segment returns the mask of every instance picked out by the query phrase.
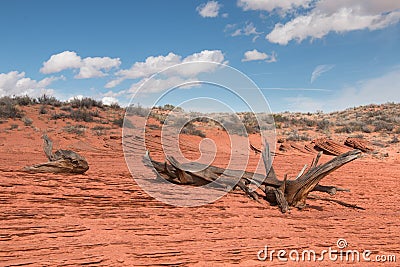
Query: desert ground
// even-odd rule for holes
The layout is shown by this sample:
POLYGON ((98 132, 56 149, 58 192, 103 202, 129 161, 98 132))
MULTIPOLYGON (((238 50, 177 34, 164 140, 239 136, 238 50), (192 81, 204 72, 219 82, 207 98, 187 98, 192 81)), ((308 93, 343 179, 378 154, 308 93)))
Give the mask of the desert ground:
MULTIPOLYGON (((123 112, 120 108, 100 110, 96 120, 77 122, 72 118, 53 116, 64 113, 61 108, 36 104, 19 107, 24 116, 3 119, 0 128, 0 266, 11 266, 217 266, 235 265, 246 266, 319 266, 314 262, 281 262, 276 258, 262 262, 257 259, 257 253, 266 246, 272 250, 314 250, 318 253, 330 247, 336 249, 337 239, 344 238, 348 244, 347 249, 372 251, 371 260, 377 255, 396 255, 397 263, 359 262, 358 266, 396 266, 400 260, 400 209, 398 205, 400 201, 400 146, 395 142, 390 142, 396 134, 378 132, 364 133, 364 138, 370 141, 376 153, 363 153, 362 157, 344 166, 323 179, 321 184, 349 188, 351 192, 339 192, 334 196, 326 196, 321 193, 315 194, 359 205, 366 210, 361 210, 344 207, 336 203, 319 200, 308 200, 306 208, 302 210, 292 209, 290 213, 283 214, 266 201, 259 203, 247 197, 240 191, 233 191, 213 203, 198 207, 175 207, 160 202, 150 196, 137 185, 126 165, 122 148, 122 130, 117 123, 101 124, 100 120, 117 121, 123 112), (91 167, 85 174, 75 175, 28 173, 21 171, 24 166, 46 162, 41 136, 45 131, 54 142, 54 149, 70 149, 85 157, 91 167), (43 107, 49 110, 42 114, 43 107)), ((273 165, 280 179, 286 173, 293 178, 305 164, 309 164, 316 155, 294 148, 311 142, 299 139, 291 149, 284 149, 275 156, 273 165)), ((203 133, 220 145, 214 165, 224 166, 229 155, 223 132, 203 128, 203 133)), ((182 134, 181 147, 185 155, 196 157, 201 136, 182 134)), ((352 134, 331 130, 331 137, 339 142, 352 134)), ((155 127, 147 133, 149 142, 158 140, 160 129, 155 127)), ((277 129, 278 138, 284 139, 288 137, 284 132, 294 129, 282 126, 277 129)), ((342 265, 347 262, 325 260, 320 266, 342 265)), ((307 135, 326 136, 326 131, 317 132, 306 128, 307 135)), ((260 157, 253 153, 249 165, 250 170, 260 157)), ((154 146, 151 151, 157 158, 162 158, 162 152, 154 146)), ((333 155, 323 155, 320 161, 325 162, 332 159, 333 155)))

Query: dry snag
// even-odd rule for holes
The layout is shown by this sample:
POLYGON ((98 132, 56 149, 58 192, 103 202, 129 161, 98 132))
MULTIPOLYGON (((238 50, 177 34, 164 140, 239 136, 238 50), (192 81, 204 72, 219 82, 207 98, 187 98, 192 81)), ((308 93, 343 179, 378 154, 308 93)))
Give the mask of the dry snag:
POLYGON ((318 164, 322 152, 319 153, 307 169, 307 165, 302 169, 294 180, 288 180, 286 174, 283 180, 279 180, 276 175, 272 163, 272 159, 270 155, 269 146, 266 144, 261 152, 266 172, 265 176, 264 174, 220 168, 215 166, 209 166, 193 162, 184 164, 179 163, 173 156, 167 156, 165 162, 159 162, 152 159, 149 153, 143 158, 147 166, 154 168, 158 176, 176 184, 185 185, 200 186, 214 182, 217 187, 228 188, 239 188, 245 192, 248 197, 258 201, 262 197, 270 203, 279 207, 282 213, 289 211, 291 206, 301 209, 305 207, 307 198, 324 200, 337 203, 344 206, 359 209, 364 209, 359 206, 327 198, 320 198, 313 196, 309 196, 309 192, 314 191, 324 192, 334 196, 339 191, 350 191, 334 186, 325 186, 318 184, 322 179, 329 174, 344 165, 358 158, 361 154, 361 150, 351 150, 338 156, 323 164, 318 164), (251 184, 257 184, 260 190, 253 190, 248 186, 251 184), (239 181, 235 184, 230 183, 229 180, 236 181, 240 177, 239 181), (217 179, 222 176, 229 179, 217 179), (190 171, 194 169, 201 171, 190 171))
POLYGON ((23 171, 34 173, 60 173, 81 174, 85 172, 90 168, 85 158, 73 151, 69 150, 57 150, 54 154, 52 151, 53 143, 45 133, 42 138, 44 139, 44 151, 49 161, 49 162, 28 166, 23 168, 23 171))

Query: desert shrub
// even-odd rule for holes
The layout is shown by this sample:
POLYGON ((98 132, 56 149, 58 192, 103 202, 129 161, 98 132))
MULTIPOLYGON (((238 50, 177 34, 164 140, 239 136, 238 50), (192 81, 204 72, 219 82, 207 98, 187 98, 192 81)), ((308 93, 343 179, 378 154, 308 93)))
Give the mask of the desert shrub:
POLYGON ((48 112, 48 111, 44 105, 42 105, 39 110, 39 114, 47 114, 48 112))
POLYGON ((352 137, 362 139, 364 139, 364 135, 362 134, 357 134, 355 135, 350 136, 352 137))
POLYGON ((22 117, 22 112, 16 107, 16 103, 15 102, 12 98, 8 97, 3 97, 1 98, 0 99, 0 117, 3 118, 11 118, 13 119, 22 117))
POLYGON ((315 124, 317 124, 315 120, 311 120, 306 118, 302 118, 301 121, 308 127, 313 127, 317 125, 315 124))
POLYGON ((89 109, 93 107, 96 107, 103 108, 104 105, 103 105, 102 101, 98 101, 91 98, 86 97, 81 99, 75 98, 69 101, 69 102, 73 109, 74 108, 85 108, 89 109))
POLYGON ((19 125, 18 127, 18 124, 11 124, 10 126, 10 130, 18 129, 19 125))
POLYGON ((112 121, 113 124, 118 126, 122 128, 124 123, 124 118, 122 117, 115 119, 112 121))
POLYGON ((93 111, 89 111, 89 114, 93 117, 101 117, 99 112, 97 109, 93 111))
POLYGON ((71 112, 72 108, 71 106, 67 105, 66 106, 62 106, 60 109, 60 110, 68 112, 71 112))
POLYGON ((355 130, 354 129, 352 126, 348 125, 341 127, 335 129, 335 133, 351 133, 355 130))
POLYGON ((108 106, 112 109, 121 109, 121 106, 117 103, 112 103, 108 106))
POLYGON ((48 105, 56 107, 60 107, 62 104, 63 103, 55 98, 55 97, 44 94, 44 95, 41 96, 37 98, 37 102, 40 104, 44 105, 48 105))
POLYGON ((159 125, 154 124, 150 124, 146 126, 148 127, 148 128, 152 130, 156 130, 161 129, 161 126, 159 125))
POLYGON ((327 119, 324 119, 317 122, 317 128, 318 130, 322 130, 324 131, 329 129, 330 123, 327 119))
POLYGON ((143 108, 142 106, 138 105, 137 106, 131 105, 126 110, 127 115, 134 115, 142 117, 146 117, 149 113, 151 111, 147 108, 143 108))
POLYGON ((393 144, 398 143, 400 142, 397 136, 395 134, 392 139, 391 139, 389 143, 393 144))
POLYGON ((135 127, 135 126, 129 119, 125 118, 123 126, 130 129, 134 129, 135 127))
POLYGON ((284 116, 281 114, 273 114, 274 121, 277 122, 287 122, 289 119, 285 116, 284 116))
POLYGON ((70 117, 69 116, 68 114, 64 113, 55 113, 51 115, 50 119, 55 120, 66 118, 70 117))
POLYGON ((78 109, 76 110, 72 110, 70 113, 69 117, 74 120, 77 121, 92 122, 93 120, 93 116, 86 110, 82 109, 78 109))
POLYGON ((383 121, 375 121, 373 124, 375 127, 374 131, 376 132, 383 131, 387 131, 391 132, 394 128, 394 126, 390 123, 383 121))
POLYGON ((181 127, 185 126, 185 122, 186 124, 188 119, 184 117, 180 117, 181 116, 177 117, 173 117, 169 119, 172 120, 167 122, 170 124, 172 123, 172 126, 175 127, 181 127))
POLYGON ((301 134, 296 130, 292 130, 289 134, 289 135, 286 139, 286 140, 291 141, 310 141, 311 139, 307 133, 301 134))
POLYGON ((99 125, 97 126, 96 126, 92 128, 91 129, 94 134, 98 136, 101 136, 106 134, 108 132, 106 131, 111 129, 110 127, 106 127, 99 125))
POLYGON ((225 126, 224 130, 228 131, 231 134, 236 134, 240 136, 246 136, 246 129, 247 128, 243 127, 242 123, 237 123, 230 121, 225 121, 223 125, 225 126))
POLYGON ((86 126, 82 125, 78 125, 80 124, 76 125, 69 125, 63 128, 64 131, 68 133, 80 135, 82 135, 84 134, 86 130, 86 126))
POLYGON ((364 124, 364 125, 361 126, 361 131, 365 133, 371 133, 372 131, 372 130, 369 126, 364 124))
POLYGON ((37 103, 36 99, 32 98, 27 95, 23 96, 16 96, 13 98, 16 103, 21 106, 25 106, 32 105, 37 103))
POLYGON ((33 120, 27 117, 24 117, 21 119, 25 126, 31 126, 33 122, 33 120))
POLYGON ((113 120, 112 122, 113 124, 118 126, 122 128, 123 127, 129 128, 130 129, 134 129, 135 127, 133 123, 128 119, 123 117, 119 117, 119 118, 113 120))
POLYGON ((196 129, 196 127, 193 123, 189 122, 181 129, 181 133, 184 134, 199 136, 203 138, 207 137, 206 136, 201 130, 196 129))

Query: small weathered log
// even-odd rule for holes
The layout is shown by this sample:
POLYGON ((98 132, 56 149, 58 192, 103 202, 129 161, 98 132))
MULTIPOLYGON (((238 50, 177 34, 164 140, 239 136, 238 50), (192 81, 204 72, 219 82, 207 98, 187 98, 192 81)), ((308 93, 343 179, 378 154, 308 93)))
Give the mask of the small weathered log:
POLYGON ((370 143, 366 140, 358 138, 350 137, 348 137, 345 141, 345 145, 353 148, 358 149, 364 152, 370 152, 374 151, 374 149, 370 143))
POLYGON ((314 146, 316 149, 321 150, 329 154, 337 156, 344 153, 349 151, 349 148, 341 144, 327 138, 318 138, 316 139, 315 139, 311 142, 314 146))
POLYGON ((73 151, 69 150, 57 150, 54 154, 52 151, 53 144, 46 134, 43 135, 44 143, 44 151, 49 161, 45 163, 24 167, 23 171, 34 173, 61 173, 82 174, 88 170, 89 166, 85 158, 73 151))
MULTIPOLYGON (((152 160, 148 152, 144 159, 147 165, 153 167, 157 175, 173 183, 190 185, 195 186, 200 186, 208 184, 212 182, 218 187, 227 188, 239 188, 244 191, 246 195, 253 199, 258 200, 260 195, 259 193, 249 188, 248 184, 254 184, 264 188, 265 199, 272 204, 277 204, 283 213, 288 211, 290 206, 300 208, 305 207, 308 194, 312 191, 324 192, 334 196, 339 191, 349 191, 333 186, 327 186, 319 185, 319 183, 324 177, 344 165, 358 158, 361 153, 361 150, 353 150, 342 154, 323 164, 318 165, 319 159, 322 153, 318 154, 311 164, 309 169, 306 171, 307 165, 300 171, 295 180, 287 180, 286 174, 283 181, 277 179, 272 163, 268 144, 266 142, 262 151, 251 146, 251 150, 256 150, 261 152, 265 168, 266 175, 244 171, 227 169, 196 163, 181 164, 172 156, 166 156, 167 161, 163 163, 152 160), (221 177, 226 179, 217 179, 221 177)), ((351 207, 351 205, 345 205, 351 207)))

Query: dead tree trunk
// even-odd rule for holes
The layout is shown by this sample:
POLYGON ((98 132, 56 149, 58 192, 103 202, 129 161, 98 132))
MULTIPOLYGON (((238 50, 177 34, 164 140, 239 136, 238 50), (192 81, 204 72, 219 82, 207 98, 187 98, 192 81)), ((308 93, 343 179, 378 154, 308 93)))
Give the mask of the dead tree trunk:
MULTIPOLYGON (((266 175, 256 173, 227 169, 195 163, 181 164, 173 156, 167 156, 165 163, 152 160, 148 152, 144 158, 144 162, 155 170, 157 175, 173 183, 184 185, 200 186, 214 182, 219 187, 225 188, 238 187, 244 191, 250 198, 257 200, 262 196, 269 202, 278 206, 283 213, 287 212, 291 207, 304 208, 306 204, 306 199, 311 191, 318 191, 327 193, 333 195, 340 191, 350 191, 336 187, 319 185, 319 183, 324 177, 344 165, 354 160, 360 156, 361 150, 353 150, 342 154, 323 164, 319 165, 317 164, 322 153, 319 153, 313 161, 308 169, 306 164, 297 176, 295 180, 287 180, 287 174, 283 180, 278 180, 273 168, 268 145, 266 145, 261 153, 266 171, 266 175), (257 184, 264 194, 262 194, 249 188, 249 184, 257 184), (221 175, 225 178, 232 178, 231 181, 236 181, 240 177, 238 183, 230 182, 230 179, 220 179, 216 181, 221 175), (202 171, 190 171, 194 169, 202 171)), ((363 209, 357 206, 345 203, 345 206, 363 209)), ((337 201, 340 204, 345 202, 337 201)))
POLYGON ((45 163, 24 167, 23 171, 34 173, 61 173, 82 174, 88 170, 89 166, 85 158, 81 156, 75 152, 70 150, 57 150, 53 155, 52 150, 53 144, 46 134, 43 135, 44 143, 44 151, 49 161, 45 163))

